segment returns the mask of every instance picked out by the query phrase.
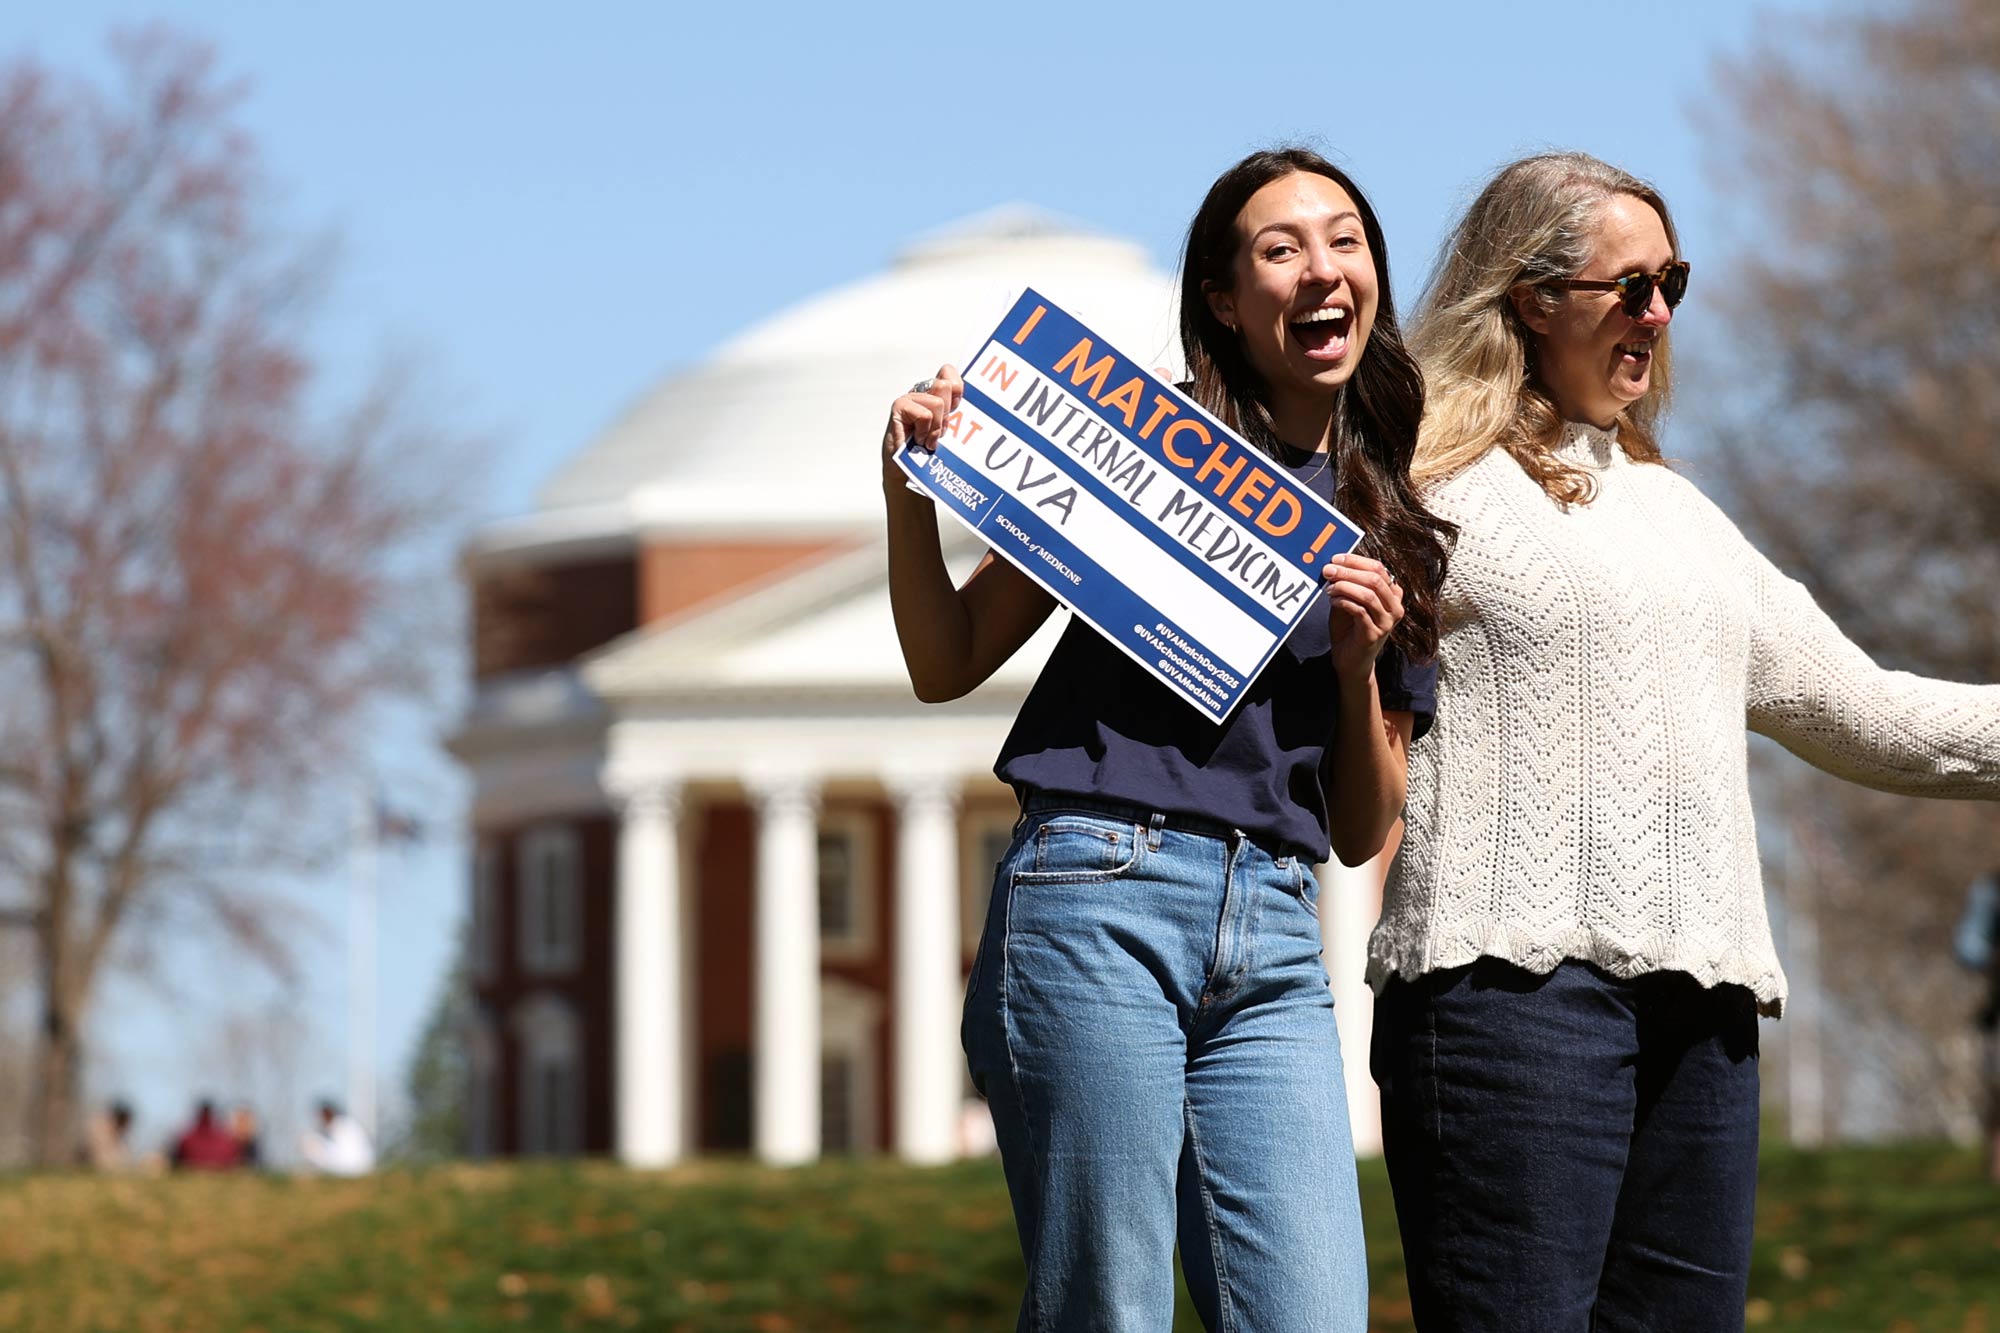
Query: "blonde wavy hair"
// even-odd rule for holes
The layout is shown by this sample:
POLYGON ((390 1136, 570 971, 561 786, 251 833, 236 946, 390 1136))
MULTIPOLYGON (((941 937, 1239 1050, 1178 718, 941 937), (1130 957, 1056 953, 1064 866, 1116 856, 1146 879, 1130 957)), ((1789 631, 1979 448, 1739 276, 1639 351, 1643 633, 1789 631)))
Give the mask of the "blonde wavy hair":
MULTIPOLYGON (((1525 158, 1504 167, 1480 194, 1446 240, 1430 284, 1420 301, 1409 342, 1425 373, 1427 402, 1411 473, 1421 487, 1455 475, 1496 447, 1506 450, 1551 497, 1565 504, 1587 502, 1595 492, 1591 474, 1560 462, 1553 452, 1565 433, 1562 414, 1536 374, 1533 337, 1513 303, 1517 289, 1550 312, 1570 294, 1549 283, 1578 275, 1589 261, 1602 206, 1616 194, 1635 196, 1657 211, 1677 256, 1679 239, 1666 202, 1653 186, 1584 152, 1555 152, 1525 158)), ((1633 461, 1663 463, 1654 428, 1671 396, 1671 351, 1665 329, 1653 344, 1650 393, 1620 412, 1615 423, 1618 442, 1633 461)))

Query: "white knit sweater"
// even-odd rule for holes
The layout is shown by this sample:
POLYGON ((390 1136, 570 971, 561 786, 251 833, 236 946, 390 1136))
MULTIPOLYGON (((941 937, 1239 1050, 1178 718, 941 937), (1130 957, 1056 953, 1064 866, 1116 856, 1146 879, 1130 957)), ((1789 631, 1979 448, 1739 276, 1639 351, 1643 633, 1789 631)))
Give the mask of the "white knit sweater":
POLYGON ((1462 527, 1444 588, 1438 721, 1411 752, 1405 838, 1386 885, 1383 915, 1369 943, 1371 985, 1493 956, 1544 973, 1566 959, 1584 959, 1622 977, 1666 969, 1751 988, 1765 1014, 1780 1013, 1786 990, 1765 913, 1747 774, 1746 723, 1827 772, 1880 789, 1930 796, 2000 799, 2000 685, 1958 685, 1880 669, 1838 631, 1802 586, 1779 573, 1711 502, 1666 466, 1632 463, 1606 432, 1574 426, 1560 453, 1597 474, 1594 500, 1564 510, 1499 449, 1437 489, 1430 505, 1462 527))

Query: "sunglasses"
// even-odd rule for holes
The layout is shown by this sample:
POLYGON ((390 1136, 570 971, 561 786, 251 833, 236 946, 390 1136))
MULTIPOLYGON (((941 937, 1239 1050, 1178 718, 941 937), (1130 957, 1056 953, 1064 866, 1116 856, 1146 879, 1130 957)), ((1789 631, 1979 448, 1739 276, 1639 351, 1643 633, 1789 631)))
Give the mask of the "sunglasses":
POLYGON ((1678 306, 1686 291, 1690 265, 1685 261, 1673 261, 1655 273, 1641 273, 1609 280, 1563 279, 1551 280, 1548 285, 1565 290, 1615 291, 1619 293, 1622 311, 1631 319, 1642 319, 1650 307, 1656 287, 1669 310, 1678 306))

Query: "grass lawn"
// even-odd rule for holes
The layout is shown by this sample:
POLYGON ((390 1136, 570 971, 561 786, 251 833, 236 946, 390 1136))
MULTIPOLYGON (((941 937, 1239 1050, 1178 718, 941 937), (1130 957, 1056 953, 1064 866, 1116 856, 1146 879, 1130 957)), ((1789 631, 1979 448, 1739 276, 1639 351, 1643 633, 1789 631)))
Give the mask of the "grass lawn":
MULTIPOLYGON (((619 1328, 818 1333, 1011 1329, 1021 1270, 1003 1184, 992 1162, 923 1171, 880 1162, 837 1162, 790 1173, 716 1160, 655 1175, 601 1165, 449 1166, 346 1182, 245 1176, 139 1180, 27 1175, 0 1179, 0 1330, 127 1330, 566 1329, 619 1328)), ((1749 1317, 1752 1329, 2000 1333, 2000 1192, 1982 1183, 1974 1154, 1941 1146, 1766 1154, 1749 1317)), ((1409 1327, 1392 1208, 1380 1163, 1362 1168, 1376 1329, 1409 1327)), ((1176 1328, 1199 1327, 1185 1310, 1176 1328)))

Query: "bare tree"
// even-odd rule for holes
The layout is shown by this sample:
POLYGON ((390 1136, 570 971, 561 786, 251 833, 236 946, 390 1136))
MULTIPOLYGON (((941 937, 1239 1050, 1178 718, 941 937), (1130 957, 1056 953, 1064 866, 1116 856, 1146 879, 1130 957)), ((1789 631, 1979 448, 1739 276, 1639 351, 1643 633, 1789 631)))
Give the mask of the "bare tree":
MULTIPOLYGON (((1707 128, 1732 151, 1723 178, 1763 239, 1719 274, 1735 368, 1728 406, 1710 420, 1732 506, 1779 565, 1805 581, 1833 617, 1883 664, 1967 681, 2000 679, 2000 280, 2000 9, 1987 0, 1918 0, 1809 25, 1797 19, 1720 74, 1721 96, 1707 128)), ((1906 1091, 1909 1126, 1969 1125, 1975 1078, 1968 1024, 1978 987, 1944 962, 1950 926, 1971 873, 2000 863, 2000 818, 1991 807, 1908 802, 1859 791, 1813 774, 1784 801, 1791 841, 1812 851, 1826 985, 1876 1038, 1844 1044, 1847 1058, 1875 1058, 1906 1091)))
MULTIPOLYGON (((1807 768, 1772 747, 1760 749, 1760 817, 1788 847, 1769 878, 1790 932, 1810 931, 1818 944, 1817 976, 1792 975, 1795 995, 1813 986, 1822 1009, 1818 1058, 1824 1062, 1829 1131, 1837 1135, 1865 1130, 1971 1138, 1977 1133, 1980 1088, 1976 1033, 1970 1020, 1980 1004, 1977 980, 1949 960, 1949 940, 1961 910, 1960 891, 1980 865, 1982 847, 1991 846, 1993 811, 1967 802, 1917 802, 1844 784, 1807 768), (1893 1090, 1897 1100, 1892 1125, 1861 1114, 1861 1086, 1893 1090)), ((1800 951, 1792 950, 1789 965, 1804 966, 1800 951)))
POLYGON ((27 1092, 30 1082, 30 1026, 24 1014, 25 989, 32 975, 32 956, 27 935, 0 927, 0 1168, 21 1166, 28 1156, 25 1139, 27 1092))
POLYGON ((287 954, 257 891, 258 872, 301 847, 299 806, 341 754, 370 703, 425 681, 416 636, 394 623, 425 571, 413 554, 437 512, 408 481, 433 444, 386 386, 331 422, 315 419, 298 299, 312 269, 261 231, 264 202, 253 152, 206 50, 159 30, 113 40, 119 79, 109 93, 27 63, 0 77, 0 911, 25 924, 34 946, 37 1000, 31 1142, 41 1163, 63 1161, 71 1147, 89 1000, 110 955, 135 924, 197 919, 274 964, 287 954))
POLYGON ((1739 351, 1767 392, 1754 424, 1730 437, 1736 499, 1775 558, 1802 577, 1849 632, 1887 662, 1965 678, 1993 679, 2000 662, 2000 375, 2000 100, 2000 8, 1982 0, 1918 0, 1905 12, 1837 19, 1803 42, 1797 32, 1723 72, 1728 123, 1714 126, 1740 151, 1728 170, 1741 198, 1761 206, 1768 240, 1733 265, 1721 284, 1739 351))

